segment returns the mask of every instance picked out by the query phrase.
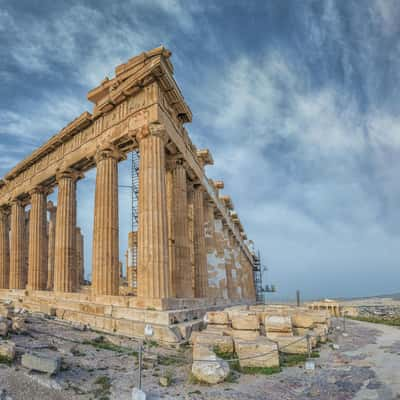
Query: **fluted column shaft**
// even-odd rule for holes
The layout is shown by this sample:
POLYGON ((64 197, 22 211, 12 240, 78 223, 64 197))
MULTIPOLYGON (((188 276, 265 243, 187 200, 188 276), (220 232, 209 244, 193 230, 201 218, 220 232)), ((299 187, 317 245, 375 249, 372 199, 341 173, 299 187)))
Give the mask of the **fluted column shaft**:
POLYGON ((11 232, 10 255, 10 280, 9 289, 25 289, 27 279, 25 263, 26 263, 26 257, 24 248, 25 232, 25 215, 24 206, 20 201, 16 200, 12 202, 11 211, 11 232))
POLYGON ((178 163, 173 171, 174 205, 174 236, 175 255, 176 297, 183 298, 188 298, 193 297, 193 291, 192 287, 193 275, 190 259, 189 226, 188 228, 188 196, 186 171, 183 165, 178 163))
POLYGON ((54 275, 55 253, 55 240, 56 220, 56 216, 57 208, 49 200, 47 208, 49 212, 48 233, 48 265, 47 282, 46 286, 48 290, 52 290, 54 285, 54 275))
POLYGON ((92 293, 98 295, 119 295, 119 232, 118 209, 118 160, 119 154, 113 149, 100 150, 96 156, 97 169, 96 180, 95 202, 94 215, 92 274, 92 293))
POLYGON ((140 159, 139 182, 139 210, 138 233, 138 296, 150 298, 167 298, 169 294, 168 245, 167 211, 166 196, 165 157, 165 146, 164 131, 156 129, 152 131, 147 126, 138 136, 141 159, 140 159))
POLYGON ((76 184, 77 174, 69 170, 57 175, 58 189, 57 209, 56 218, 55 253, 54 280, 54 290, 61 292, 72 292, 75 288, 75 284, 74 279, 75 275, 74 271, 75 265, 76 242, 75 238, 76 206, 76 184))
POLYGON ((8 220, 9 214, 9 210, 2 207, 0 207, 0 288, 5 289, 9 287, 10 280, 9 275, 10 269, 9 246, 9 225, 8 220))
POLYGON ((83 236, 79 227, 77 227, 76 230, 76 262, 77 268, 76 283, 76 287, 79 288, 84 282, 84 263, 83 250, 84 252, 83 243, 83 236))
POLYGON ((43 188, 38 188, 31 192, 31 209, 29 223, 29 240, 28 263, 28 288, 32 290, 45 290, 47 283, 47 214, 46 193, 43 188))
POLYGON ((224 225, 224 234, 225 246, 226 250, 225 251, 226 273, 227 279, 227 293, 229 299, 235 299, 235 292, 236 290, 234 286, 233 275, 234 264, 234 260, 230 243, 230 236, 231 234, 228 227, 224 225))
POLYGON ((194 246, 195 268, 195 297, 207 297, 207 288, 208 284, 207 271, 207 261, 205 237, 204 216, 204 189, 200 185, 194 187, 194 196, 193 200, 194 212, 194 246))
POLYGON ((168 240, 168 249, 169 271, 169 283, 170 285, 169 289, 170 297, 176 297, 176 288, 177 276, 175 266, 175 246, 174 223, 174 182, 173 171, 170 167, 166 173, 166 186, 167 206, 168 240))

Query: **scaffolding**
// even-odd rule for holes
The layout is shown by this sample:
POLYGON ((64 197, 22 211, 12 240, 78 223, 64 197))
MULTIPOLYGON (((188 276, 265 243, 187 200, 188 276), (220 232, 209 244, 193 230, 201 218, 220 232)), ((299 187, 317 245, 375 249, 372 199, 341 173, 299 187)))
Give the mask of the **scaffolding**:
POLYGON ((253 263, 253 271, 254 283, 256 294, 256 301, 258 302, 262 302, 264 301, 264 297, 262 284, 262 280, 261 261, 260 253, 258 250, 257 255, 255 252, 253 255, 254 262, 253 263))
POLYGON ((121 186, 119 187, 130 189, 131 193, 131 230, 128 234, 128 247, 126 255, 126 271, 128 286, 136 290, 137 284, 137 241, 138 219, 139 188, 139 173, 140 155, 138 150, 131 151, 130 159, 131 163, 130 167, 131 177, 131 185, 121 186))
POLYGON ((139 185, 139 166, 140 156, 138 150, 134 150, 131 154, 131 205, 132 209, 131 214, 131 231, 133 232, 137 231, 138 225, 138 207, 139 185))

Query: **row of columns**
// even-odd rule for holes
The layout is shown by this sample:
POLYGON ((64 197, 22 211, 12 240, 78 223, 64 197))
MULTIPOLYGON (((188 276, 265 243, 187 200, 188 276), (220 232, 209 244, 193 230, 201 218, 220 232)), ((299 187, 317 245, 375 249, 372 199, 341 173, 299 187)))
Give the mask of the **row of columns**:
MULTIPOLYGON (((148 298, 189 297, 206 297, 208 293, 207 249, 210 245, 205 238, 205 221, 214 221, 214 211, 211 205, 206 207, 204 190, 201 184, 194 182, 189 190, 187 170, 183 160, 177 159, 166 159, 166 132, 161 125, 146 126, 136 137, 141 155, 139 174, 139 197, 137 292, 138 296, 148 298), (193 208, 191 230, 192 243, 189 239, 189 227, 188 212, 189 206, 193 208), (196 268, 192 269, 191 257, 196 268)), ((57 208, 51 204, 47 207, 47 188, 37 187, 30 193, 31 205, 29 224, 28 281, 26 282, 24 251, 25 214, 24 205, 20 200, 13 201, 11 207, 11 233, 10 254, 7 250, 8 246, 7 209, 0 209, 0 286, 19 289, 27 287, 34 290, 52 289, 59 292, 72 292, 78 289, 82 281, 83 252, 80 248, 79 233, 76 226, 76 182, 83 176, 73 169, 57 172, 58 195, 57 208), (47 211, 51 213, 47 229, 47 211)), ((98 150, 95 159, 97 171, 96 176, 92 260, 92 294, 97 295, 119 295, 119 270, 118 183, 118 163, 124 156, 111 144, 98 150)))

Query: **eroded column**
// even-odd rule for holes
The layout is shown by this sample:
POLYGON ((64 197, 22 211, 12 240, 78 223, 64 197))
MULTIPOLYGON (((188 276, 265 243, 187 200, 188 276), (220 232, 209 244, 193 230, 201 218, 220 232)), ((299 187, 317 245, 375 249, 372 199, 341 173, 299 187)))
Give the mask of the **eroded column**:
POLYGON ((55 241, 56 219, 56 214, 57 208, 51 200, 47 204, 47 210, 49 211, 48 234, 48 263, 47 282, 46 286, 48 290, 52 290, 54 283, 54 275, 55 253, 55 241))
POLYGON ((165 129, 160 126, 150 126, 143 129, 137 136, 139 143, 141 159, 139 173, 139 210, 138 233, 138 296, 149 298, 167 298, 169 294, 168 249, 167 209, 166 200, 165 157, 165 129))
POLYGON ((78 288, 82 285, 84 284, 84 247, 83 242, 84 242, 82 233, 80 228, 78 226, 76 229, 76 262, 77 266, 76 287, 78 288))
POLYGON ((0 207, 0 288, 5 289, 9 287, 10 280, 9 275, 10 269, 9 246, 9 209, 5 207, 0 207))
POLYGON ((54 290, 61 292, 71 292, 75 290, 75 283, 74 279, 75 275, 76 243, 75 235, 76 209, 76 181, 79 177, 78 173, 70 169, 57 174, 58 193, 56 219, 55 252, 54 281, 54 290))
POLYGON ((204 216, 204 188, 200 185, 196 185, 194 189, 193 208, 194 206, 194 246, 195 268, 195 297, 207 297, 207 288, 208 284, 207 269, 207 261, 205 237, 204 216))
POLYGON ((93 241, 92 282, 92 293, 96 295, 119 295, 119 232, 118 209, 118 161, 122 156, 115 148, 111 147, 99 151, 95 158, 97 166, 95 199, 94 218, 93 241))
POLYGON ((28 263, 28 288, 32 290, 45 290, 47 285, 47 271, 48 267, 47 262, 47 208, 46 199, 47 193, 44 187, 39 187, 30 192, 31 200, 31 209, 29 223, 29 240, 28 263))
POLYGON ((170 161, 167 166, 166 177, 167 216, 168 234, 168 249, 169 271, 169 289, 170 297, 176 297, 176 292, 177 272, 175 266, 175 246, 174 223, 174 180, 173 173, 174 163, 170 161))
POLYGON ((182 162, 178 161, 173 171, 173 195, 174 217, 174 243, 175 251, 176 291, 175 296, 181 298, 188 298, 193 297, 192 281, 193 279, 192 269, 190 261, 189 233, 188 228, 188 201, 187 180, 186 171, 182 162))
POLYGON ((11 207, 11 231, 10 254, 10 280, 9 289, 25 289, 27 279, 25 263, 26 263, 26 256, 24 248, 25 234, 25 215, 24 204, 19 200, 13 200, 11 207))

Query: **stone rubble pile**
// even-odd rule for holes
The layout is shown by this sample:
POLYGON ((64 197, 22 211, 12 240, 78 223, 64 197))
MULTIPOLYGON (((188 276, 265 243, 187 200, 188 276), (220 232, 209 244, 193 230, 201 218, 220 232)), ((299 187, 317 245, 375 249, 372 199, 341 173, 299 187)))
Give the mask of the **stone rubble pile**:
MULTIPOLYGON (((27 332, 27 328, 25 322, 27 311, 23 309, 15 308, 11 302, 0 303, 0 357, 1 361, 10 363, 13 362, 16 356, 16 347, 15 343, 8 339, 10 333, 17 334, 23 334, 27 332)), ((50 375, 57 373, 60 370, 61 360, 60 356, 51 354, 42 354, 33 352, 23 354, 21 360, 21 365, 27 369, 46 373, 50 375)))
POLYGON ((233 359, 239 358, 239 364, 241 368, 279 368, 280 364, 279 352, 289 354, 308 354, 308 341, 306 337, 309 337, 311 348, 316 347, 318 343, 326 342, 331 320, 329 312, 312 310, 302 307, 298 307, 278 305, 260 305, 227 307, 224 311, 211 311, 206 314, 205 319, 207 326, 204 330, 192 333, 191 340, 193 347, 193 357, 192 374, 200 381, 211 384, 223 381, 229 373, 229 364, 222 358, 233 359))

